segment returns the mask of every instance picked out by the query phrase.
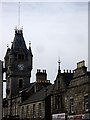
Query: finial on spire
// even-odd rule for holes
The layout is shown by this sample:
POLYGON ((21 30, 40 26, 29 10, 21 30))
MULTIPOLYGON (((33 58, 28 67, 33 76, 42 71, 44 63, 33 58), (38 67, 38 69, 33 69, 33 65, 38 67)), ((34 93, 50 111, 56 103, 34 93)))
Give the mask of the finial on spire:
POLYGON ((58 70, 60 70, 60 64, 61 62, 59 57, 58 64, 58 70))
POLYGON ((29 47, 31 47, 31 41, 29 41, 29 47))
POLYGON ((8 50, 9 46, 7 43, 7 48, 8 50))

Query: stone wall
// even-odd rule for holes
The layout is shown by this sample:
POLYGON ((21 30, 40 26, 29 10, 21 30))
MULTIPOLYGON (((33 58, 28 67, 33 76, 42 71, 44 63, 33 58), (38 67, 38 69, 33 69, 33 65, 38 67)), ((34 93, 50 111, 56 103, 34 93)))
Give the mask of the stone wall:
POLYGON ((65 99, 66 112, 67 111, 69 115, 70 113, 70 99, 72 99, 73 97, 74 103, 74 114, 80 114, 85 113, 84 106, 84 96, 88 95, 89 97, 89 79, 87 75, 83 75, 85 76, 78 77, 80 78, 72 79, 67 91, 65 99))
POLYGON ((27 118, 32 119, 36 118, 37 120, 37 118, 44 119, 45 117, 45 101, 38 101, 40 102, 36 102, 24 105, 20 106, 20 118, 27 118), (41 116, 39 116, 40 112, 39 114, 40 111, 39 106, 40 103, 41 105, 41 116), (35 105, 35 112, 33 115, 33 105, 35 105), (22 114, 22 107, 24 111, 23 112, 22 114), (28 105, 28 109, 27 111, 27 107, 28 105), (28 114, 27 112, 28 110, 28 114), (35 117, 34 115, 35 113, 35 117), (23 115, 23 113, 24 113, 24 114, 23 115))

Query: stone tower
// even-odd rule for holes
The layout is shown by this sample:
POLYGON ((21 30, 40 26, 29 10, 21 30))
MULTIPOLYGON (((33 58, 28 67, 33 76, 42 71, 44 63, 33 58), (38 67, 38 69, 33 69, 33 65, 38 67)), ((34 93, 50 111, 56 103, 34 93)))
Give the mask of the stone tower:
POLYGON ((7 82, 6 83, 6 92, 7 98, 10 97, 11 94, 12 96, 18 94, 20 90, 27 88, 30 84, 30 80, 32 67, 32 60, 33 56, 32 54, 31 47, 30 45, 28 50, 27 48, 24 40, 23 33, 24 32, 20 29, 15 29, 15 35, 14 40, 12 44, 11 48, 12 49, 8 48, 5 56, 5 67, 7 68, 6 77, 7 82))

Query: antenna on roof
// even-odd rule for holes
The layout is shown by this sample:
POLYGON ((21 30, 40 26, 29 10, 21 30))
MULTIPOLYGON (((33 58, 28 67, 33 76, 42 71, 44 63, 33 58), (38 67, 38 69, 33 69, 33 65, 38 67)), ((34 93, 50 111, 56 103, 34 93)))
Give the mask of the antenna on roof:
POLYGON ((18 29, 20 29, 20 3, 19 1, 18 13, 18 29))
POLYGON ((15 34, 19 33, 20 35, 22 33, 23 27, 23 25, 20 29, 20 2, 18 2, 18 16, 17 20, 18 24, 16 28, 15 26, 15 34))

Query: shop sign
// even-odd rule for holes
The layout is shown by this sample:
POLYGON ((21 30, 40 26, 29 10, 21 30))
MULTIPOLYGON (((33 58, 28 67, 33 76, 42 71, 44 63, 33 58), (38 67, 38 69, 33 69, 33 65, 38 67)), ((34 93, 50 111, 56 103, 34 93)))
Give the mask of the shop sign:
POLYGON ((82 120, 82 115, 74 115, 72 116, 68 116, 68 120, 82 120))
POLYGON ((62 113, 58 114, 53 114, 52 116, 52 120, 65 120, 66 116, 66 114, 65 113, 62 113))
POLYGON ((73 120, 74 116, 69 116, 68 115, 67 120, 73 120))
POLYGON ((90 114, 88 113, 84 114, 76 115, 71 115, 67 117, 67 120, 90 120, 90 114))
POLYGON ((82 115, 76 115, 75 117, 74 115, 74 120, 82 120, 82 115))
POLYGON ((88 113, 82 115, 82 120, 90 120, 90 114, 88 113))

